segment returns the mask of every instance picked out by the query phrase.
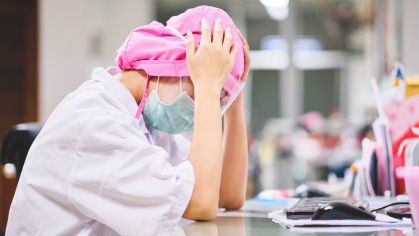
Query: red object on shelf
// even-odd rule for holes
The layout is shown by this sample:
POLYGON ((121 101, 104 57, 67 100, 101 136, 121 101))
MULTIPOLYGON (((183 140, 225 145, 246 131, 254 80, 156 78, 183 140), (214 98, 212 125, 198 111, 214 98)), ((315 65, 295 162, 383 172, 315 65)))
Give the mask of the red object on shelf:
POLYGON ((404 140, 411 138, 417 138, 418 136, 412 132, 411 127, 419 127, 419 95, 415 95, 404 100, 400 102, 395 103, 385 107, 384 111, 389 121, 390 133, 392 142, 393 162, 393 170, 395 178, 396 195, 403 194, 405 193, 405 183, 404 178, 399 178, 396 172, 399 167, 403 167, 405 164, 404 156, 404 152, 400 155, 398 155, 398 151, 401 144, 404 140))

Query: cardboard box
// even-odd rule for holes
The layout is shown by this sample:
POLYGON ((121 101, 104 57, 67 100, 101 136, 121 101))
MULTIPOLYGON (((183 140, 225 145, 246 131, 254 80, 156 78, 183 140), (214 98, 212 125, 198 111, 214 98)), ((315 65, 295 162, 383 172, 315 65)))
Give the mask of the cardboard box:
POLYGON ((410 97, 419 94, 419 77, 405 77, 406 89, 405 98, 410 97))

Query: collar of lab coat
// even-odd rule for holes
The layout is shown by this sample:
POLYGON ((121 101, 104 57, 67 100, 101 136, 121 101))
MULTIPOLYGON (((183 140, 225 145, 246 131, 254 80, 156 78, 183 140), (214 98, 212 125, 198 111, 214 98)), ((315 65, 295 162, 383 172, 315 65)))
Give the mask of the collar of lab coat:
MULTIPOLYGON (((91 77, 96 81, 102 83, 113 97, 114 97, 121 103, 125 106, 132 117, 135 118, 136 113, 139 107, 134 98, 129 90, 116 79, 113 76, 121 72, 120 68, 114 67, 109 67, 105 70, 104 68, 100 67, 94 69, 91 77)), ((146 126, 145 122, 142 115, 139 120, 138 118, 138 123, 140 131, 144 133, 150 142, 152 142, 150 138, 150 133, 146 126)))

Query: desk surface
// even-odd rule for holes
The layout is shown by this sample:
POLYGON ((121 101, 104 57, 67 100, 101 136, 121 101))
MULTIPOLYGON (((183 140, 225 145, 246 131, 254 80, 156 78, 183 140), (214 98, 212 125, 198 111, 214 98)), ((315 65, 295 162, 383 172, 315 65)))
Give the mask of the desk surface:
POLYGON ((184 226, 174 231, 164 234, 164 236, 193 236, 197 235, 202 236, 251 236, 255 235, 260 236, 274 236, 285 235, 289 236, 298 235, 302 235, 306 236, 313 235, 349 235, 356 235, 375 236, 373 235, 400 236, 402 235, 411 236, 419 235, 417 231, 410 228, 399 229, 399 230, 394 229, 363 227, 356 227, 348 228, 344 227, 334 228, 329 228, 318 227, 309 229, 307 228, 296 228, 289 230, 274 222, 267 216, 268 212, 286 207, 283 205, 275 205, 267 206, 264 204, 258 207, 256 201, 247 201, 242 211, 226 212, 221 212, 213 221, 203 222, 195 222, 184 226), (260 211, 255 211, 256 207, 260 211), (329 230, 333 232, 324 232, 329 230))
POLYGON ((371 229, 363 228, 365 229, 356 228, 362 232, 343 232, 336 228, 335 232, 301 232, 289 230, 273 222, 268 218, 246 217, 216 217, 213 221, 205 222, 197 222, 187 225, 180 229, 179 229, 164 235, 179 236, 254 236, 274 236, 285 235, 289 236, 298 235, 302 235, 306 236, 313 235, 337 235, 342 236, 356 235, 375 236, 373 235, 399 236, 403 235, 410 236, 418 235, 414 231, 404 232, 400 230, 384 229, 371 229))

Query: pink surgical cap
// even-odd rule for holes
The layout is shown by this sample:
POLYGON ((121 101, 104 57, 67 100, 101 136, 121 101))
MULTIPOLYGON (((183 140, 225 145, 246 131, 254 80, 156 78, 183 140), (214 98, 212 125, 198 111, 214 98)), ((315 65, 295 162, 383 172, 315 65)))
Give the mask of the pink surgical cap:
POLYGON ((134 29, 127 38, 124 43, 117 51, 116 63, 121 70, 134 69, 143 69, 149 76, 173 76, 178 77, 185 76, 189 76, 189 73, 186 62, 186 45, 182 38, 186 36, 188 30, 192 31, 196 43, 200 43, 201 35, 201 19, 205 18, 208 22, 213 33, 215 20, 220 17, 224 30, 230 26, 233 38, 233 43, 237 43, 238 51, 235 63, 230 75, 235 81, 239 81, 243 73, 244 63, 243 45, 235 29, 235 26, 232 20, 225 11, 214 7, 206 6, 201 6, 189 10, 177 16, 172 16, 167 23, 167 27, 160 23, 155 21, 147 25, 134 29))

